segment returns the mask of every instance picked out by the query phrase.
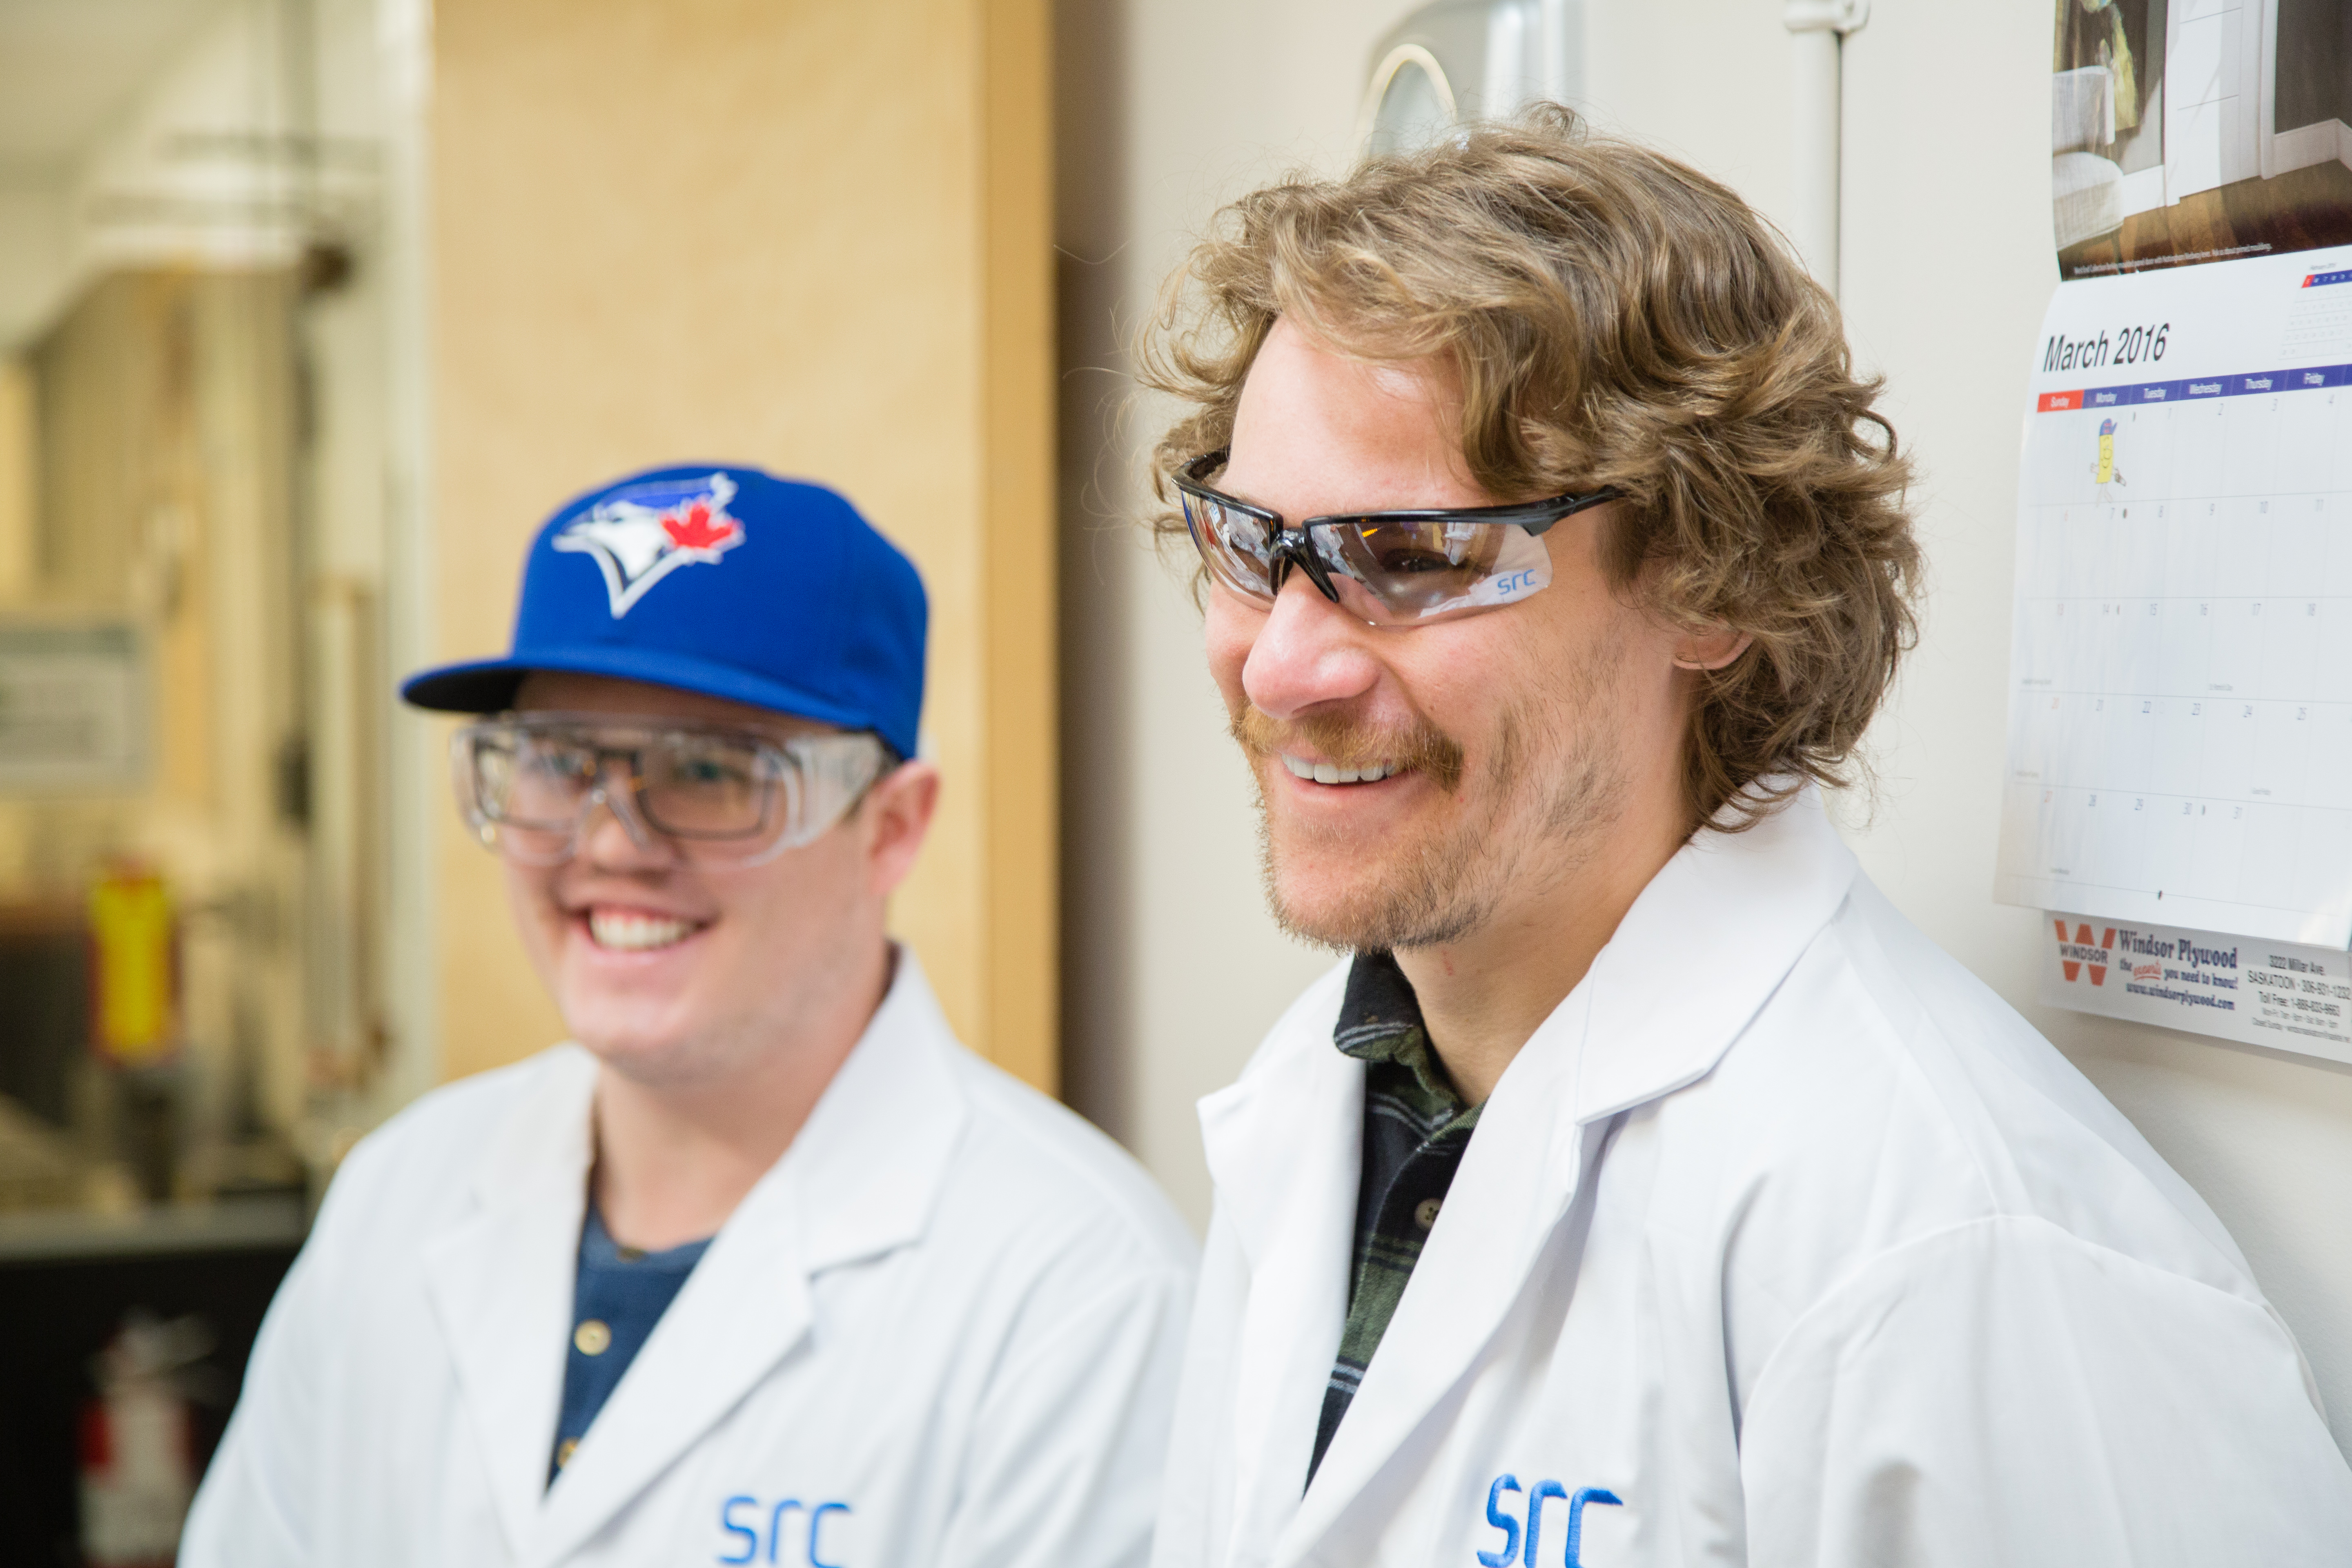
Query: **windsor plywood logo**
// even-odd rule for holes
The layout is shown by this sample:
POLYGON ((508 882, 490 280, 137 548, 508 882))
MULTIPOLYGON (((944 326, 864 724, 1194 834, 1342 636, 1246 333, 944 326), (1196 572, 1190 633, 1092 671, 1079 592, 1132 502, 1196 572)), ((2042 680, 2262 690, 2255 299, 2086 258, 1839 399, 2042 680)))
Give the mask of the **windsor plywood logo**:
POLYGON ((2087 924, 2076 924, 2073 939, 2069 939, 2067 922, 2062 919, 2053 919, 2063 975, 2067 982, 2078 982, 2083 971, 2087 968, 2090 984, 2102 987, 2106 976, 2116 939, 2116 928, 2105 928, 2096 943, 2093 942, 2093 929, 2087 924))

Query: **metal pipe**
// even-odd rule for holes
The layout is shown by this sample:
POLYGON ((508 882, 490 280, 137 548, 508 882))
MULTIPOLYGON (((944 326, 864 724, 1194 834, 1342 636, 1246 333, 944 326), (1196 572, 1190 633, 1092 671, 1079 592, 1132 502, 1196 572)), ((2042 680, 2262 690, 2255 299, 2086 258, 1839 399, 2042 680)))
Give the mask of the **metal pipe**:
POLYGON ((1839 287, 1842 118, 1842 45, 1843 37, 1865 25, 1869 0, 1784 0, 1783 21, 1791 37, 1791 154, 1793 163, 1791 237, 1814 277, 1834 298, 1839 287))

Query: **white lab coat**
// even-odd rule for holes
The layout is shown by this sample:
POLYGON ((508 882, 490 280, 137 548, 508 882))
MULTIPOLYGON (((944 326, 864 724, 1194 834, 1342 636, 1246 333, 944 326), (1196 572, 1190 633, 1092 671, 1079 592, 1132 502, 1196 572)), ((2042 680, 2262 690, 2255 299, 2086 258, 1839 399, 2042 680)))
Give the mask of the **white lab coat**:
POLYGON ((790 1149, 721 1229, 551 1489, 549 1479, 589 1166, 593 1058, 567 1046, 432 1094, 358 1146, 333 1184, 314 1232, 268 1313, 236 1414, 194 1509, 180 1560, 184 1568, 774 1563, 835 1568, 1139 1564, 1146 1556, 1192 1278, 1192 1238, 1142 1171, 1098 1132, 959 1047, 910 954, 902 952, 889 994, 790 1149))
POLYGON ((1345 969, 1317 984, 1279 1022, 1238 1082, 1201 1103, 1216 1197, 1154 1561, 1159 1568, 1731 1565, 1819 1568, 2352 1564, 2352 1475, 2331 1441, 2299 1351, 2213 1214, 2080 1075, 1999 998, 1911 927, 1858 870, 1811 791, 1746 835, 1702 831, 1650 883, 1583 980, 1536 1032, 1495 1089, 1389 1328, 1310 1487, 1305 1481, 1327 1376, 1340 1339, 1360 1164, 1362 1068, 1331 1045, 1345 969))

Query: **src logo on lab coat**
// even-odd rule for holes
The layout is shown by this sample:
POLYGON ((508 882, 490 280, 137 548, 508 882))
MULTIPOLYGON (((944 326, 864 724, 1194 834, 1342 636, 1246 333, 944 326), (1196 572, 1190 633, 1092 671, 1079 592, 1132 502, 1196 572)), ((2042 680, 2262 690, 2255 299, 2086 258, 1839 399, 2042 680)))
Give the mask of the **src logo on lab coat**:
POLYGON ((828 1516, 852 1514, 850 1505, 840 1501, 820 1501, 811 1505, 791 1497, 771 1502, 747 1494, 727 1498, 719 1510, 721 1529, 730 1548, 715 1558, 721 1564, 775 1563, 806 1564, 808 1568, 843 1568, 827 1554, 838 1548, 826 1544, 832 1533, 826 1530, 828 1516), (805 1534, 805 1550, 798 1539, 805 1534))
POLYGON ((2104 986, 2116 941, 2115 928, 2106 928, 2097 943, 2094 945, 2092 927, 2078 923, 2073 940, 2069 942, 2066 922, 2062 919, 2053 919, 2064 978, 2069 982, 2077 982, 2082 971, 2087 967, 2091 984, 2104 986))
POLYGON ((555 551, 590 554, 602 571, 614 620, 624 616, 647 592, 675 571, 694 563, 716 564, 745 538, 743 524, 726 510, 738 488, 725 473, 714 473, 704 479, 666 481, 635 487, 601 500, 592 510, 567 525, 551 542, 555 551))
POLYGON ((1486 1516, 1488 1525, 1503 1532, 1497 1546, 1477 1552, 1477 1561, 1485 1568, 1539 1568, 1546 1502, 1556 1500, 1565 1505, 1565 1542, 1562 1560, 1565 1568, 1582 1568, 1580 1558, 1584 1512, 1589 1505, 1622 1506, 1622 1500, 1611 1491, 1589 1486, 1571 1492, 1556 1479, 1542 1479, 1523 1489, 1517 1477, 1506 1473, 1495 1479, 1486 1495, 1486 1516), (1506 1498, 1507 1493, 1524 1493, 1523 1515, 1517 1498, 1506 1498))

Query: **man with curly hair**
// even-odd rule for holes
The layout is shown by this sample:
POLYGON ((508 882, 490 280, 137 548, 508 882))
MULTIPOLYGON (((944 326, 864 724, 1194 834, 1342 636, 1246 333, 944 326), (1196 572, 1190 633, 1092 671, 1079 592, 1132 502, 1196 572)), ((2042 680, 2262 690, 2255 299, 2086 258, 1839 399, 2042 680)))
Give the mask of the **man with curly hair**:
POLYGON ((1835 306, 1732 192, 1646 150, 1582 136, 1560 110, 1318 181, 1282 183, 1237 202, 1171 286, 1146 378, 1190 405, 1158 449, 1167 534, 1186 534, 1202 563, 1207 658, 1261 795, 1265 884, 1285 927, 1349 956, 1278 1022, 1238 1082, 1201 1107, 1217 1199, 1156 1551, 1160 1568, 1305 1564, 2059 1564, 2352 1562, 2352 1488, 2297 1347, 2214 1215, 2045 1039, 1904 919, 1860 871, 1823 813, 1912 638, 1920 563, 1893 433, 1852 365, 1835 306))

